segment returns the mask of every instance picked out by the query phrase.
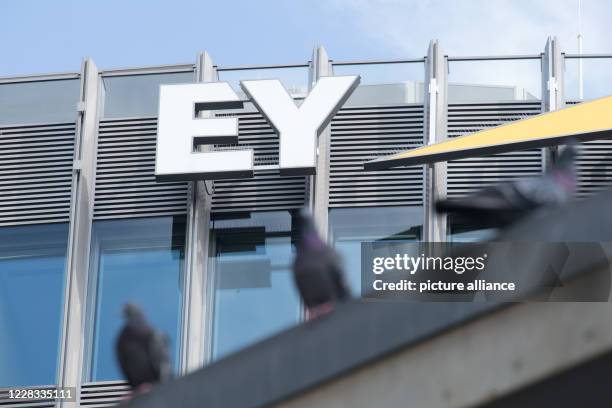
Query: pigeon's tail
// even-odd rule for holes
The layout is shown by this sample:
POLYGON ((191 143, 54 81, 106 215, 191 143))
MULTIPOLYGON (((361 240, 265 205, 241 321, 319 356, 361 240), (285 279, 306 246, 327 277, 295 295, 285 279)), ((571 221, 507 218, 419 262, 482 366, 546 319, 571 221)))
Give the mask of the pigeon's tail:
POLYGON ((451 214, 454 221, 458 224, 465 224, 475 228, 481 228, 483 229, 494 228, 511 224, 520 216, 522 209, 510 204, 518 202, 528 205, 524 200, 511 186, 503 185, 496 190, 486 190, 494 192, 491 194, 482 194, 479 196, 472 196, 444 199, 438 200, 435 204, 436 212, 451 214))
POLYGON ((576 158, 578 154, 578 151, 574 143, 570 143, 562 150, 548 174, 552 176, 556 184, 560 185, 567 193, 572 195, 575 193, 577 185, 577 181, 576 158))
POLYGON ((578 152, 575 143, 570 143, 565 147, 559 155, 554 167, 556 169, 568 169, 575 168, 575 162, 578 152))

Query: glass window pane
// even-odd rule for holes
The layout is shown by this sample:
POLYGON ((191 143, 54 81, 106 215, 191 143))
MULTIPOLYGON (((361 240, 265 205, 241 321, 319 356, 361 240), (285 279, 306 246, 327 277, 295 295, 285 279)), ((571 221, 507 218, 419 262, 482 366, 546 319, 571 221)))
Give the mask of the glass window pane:
POLYGON ((292 217, 288 211, 251 213, 245 217, 220 219, 211 221, 212 239, 214 245, 213 262, 215 282, 214 286, 213 357, 216 359, 273 334, 298 322, 300 315, 300 301, 294 285, 291 267, 293 259, 294 247, 292 237, 292 217))
POLYGON ((488 228, 478 227, 473 225, 473 220, 470 220, 458 215, 449 215, 447 218, 447 240, 450 242, 480 242, 494 239, 498 232, 497 228, 488 228))
POLYGON ((51 385, 56 383, 56 376, 60 342, 68 229, 68 224, 54 224, 50 225, 10 227, 0 228, 0 386, 51 385))
POLYGON ((288 68, 276 68, 260 69, 238 70, 224 70, 218 71, 218 77, 219 81, 224 81, 229 83, 242 99, 247 100, 246 96, 240 86, 240 80, 246 80, 269 79, 276 79, 280 80, 289 93, 295 98, 304 97, 308 91, 308 78, 309 72, 307 67, 290 67, 288 68))
POLYGON ((34 123, 75 121, 77 116, 76 106, 79 99, 80 85, 78 78, 67 80, 58 80, 0 84, 0 125, 15 124, 29 124, 34 123))
POLYGON ((114 380, 123 379, 115 355, 115 342, 123 323, 122 309, 125 303, 130 302, 138 304, 144 311, 150 323, 169 336, 173 354, 173 361, 176 369, 179 359, 178 353, 180 340, 181 282, 184 257, 184 241, 185 221, 183 217, 165 217, 127 220, 98 221, 94 223, 92 257, 97 274, 96 306, 92 358, 91 380, 96 381, 114 380))
POLYGON ((523 59, 525 60, 500 60, 450 61, 448 76, 448 103, 486 102, 501 101, 524 101, 541 99, 541 60, 523 59))
POLYGON ((387 105, 411 103, 423 103, 424 63, 391 63, 389 64, 339 65, 333 65, 334 75, 361 75, 360 85, 353 93, 344 106, 356 106, 387 105))
POLYGON ((137 117, 158 116, 159 87, 163 84, 188 83, 194 82, 194 72, 186 72, 184 73, 150 74, 143 75, 121 76, 115 76, 103 77, 103 82, 105 91, 104 106, 104 118, 118 118, 137 117))
POLYGON ((347 281, 354 296, 359 296, 361 292, 361 242, 385 240, 390 240, 402 242, 411 242, 419 240, 421 236, 421 228, 423 213, 422 207, 365 207, 361 208, 331 208, 329 214, 329 227, 330 239, 343 258, 347 281))
MULTIPOLYGON (((583 69, 583 99, 592 99, 612 95, 612 58, 595 58, 593 59, 582 59, 583 69)), ((580 59, 572 59, 565 59, 565 72, 564 77, 565 85, 564 94, 567 101, 580 100, 579 89, 579 71, 580 59)))

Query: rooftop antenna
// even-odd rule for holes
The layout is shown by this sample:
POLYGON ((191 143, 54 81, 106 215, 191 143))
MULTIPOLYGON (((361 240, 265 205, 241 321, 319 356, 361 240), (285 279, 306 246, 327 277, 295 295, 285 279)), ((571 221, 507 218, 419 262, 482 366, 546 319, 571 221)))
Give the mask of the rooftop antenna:
MULTIPOLYGON (((582 31, 582 1, 578 0, 578 33, 577 37, 578 47, 578 54, 581 56, 583 52, 582 31)), ((583 60, 580 56, 579 61, 579 99, 583 101, 584 95, 583 72, 583 60)))

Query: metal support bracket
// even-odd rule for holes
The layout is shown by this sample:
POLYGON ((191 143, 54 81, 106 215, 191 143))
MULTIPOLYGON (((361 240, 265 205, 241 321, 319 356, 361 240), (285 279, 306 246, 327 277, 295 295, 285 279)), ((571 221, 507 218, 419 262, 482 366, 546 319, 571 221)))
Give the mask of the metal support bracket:
POLYGON ((78 101, 76 107, 77 112, 81 114, 85 113, 86 109, 86 102, 82 101, 78 101))

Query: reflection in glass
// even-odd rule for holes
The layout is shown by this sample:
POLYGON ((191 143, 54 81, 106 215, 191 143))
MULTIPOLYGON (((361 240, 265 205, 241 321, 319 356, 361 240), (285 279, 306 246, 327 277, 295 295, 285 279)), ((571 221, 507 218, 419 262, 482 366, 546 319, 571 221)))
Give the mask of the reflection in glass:
POLYGON ((180 73, 151 74, 124 76, 115 76, 103 77, 103 83, 105 91, 104 108, 104 118, 119 118, 136 117, 157 116, 158 112, 159 91, 160 85, 165 84, 190 83, 194 82, 194 72, 182 72, 180 73))
POLYGON ((364 207, 362 208, 331 208, 329 214, 329 226, 330 240, 342 256, 347 275, 346 279, 354 296, 359 296, 361 292, 361 242, 371 241, 390 240, 400 242, 412 242, 420 240, 423 211, 422 207, 364 207))
POLYGON ((539 59, 525 59, 521 60, 497 60, 449 61, 448 86, 448 103, 486 102, 499 101, 528 101, 541 99, 541 63, 539 59))
POLYGON ((271 68, 240 70, 222 70, 218 71, 218 77, 219 81, 224 81, 229 83, 242 99, 247 99, 240 86, 240 80, 276 79, 280 80, 283 85, 291 95, 295 98, 305 97, 308 91, 308 67, 271 68))
POLYGON ((292 216, 287 210, 276 212, 254 212, 242 217, 219 219, 211 221, 211 230, 213 247, 214 289, 214 306, 212 352, 214 360, 219 358, 277 332, 298 322, 300 315, 300 300, 294 286, 291 265, 293 259, 294 247, 292 237, 292 216))
POLYGON ((68 233, 68 224, 51 224, 47 225, 11 227, 0 228, 0 386, 51 385, 56 383, 56 377, 61 331, 65 268, 68 233))
MULTIPOLYGON (((586 100, 612 95, 612 58, 590 58, 588 59, 582 59, 583 63, 583 99, 586 100)), ((569 101, 579 100, 579 65, 580 59, 565 58, 565 67, 564 80, 565 84, 564 93, 565 99, 569 101)))
POLYGON ((184 241, 185 221, 183 217, 164 217, 127 220, 97 221, 93 225, 92 268, 97 274, 97 281, 95 307, 95 323, 93 329, 93 342, 91 376, 92 381, 118 380, 122 378, 115 356, 115 340, 123 324, 122 311, 123 305, 127 302, 134 302, 143 309, 150 323, 169 336, 175 369, 178 365, 179 357, 181 301, 181 282, 184 257, 184 241))
POLYGON ((390 105, 412 103, 423 103, 423 95, 424 65, 422 62, 414 63, 369 64, 357 65, 333 65, 334 75, 361 75, 360 85, 353 93, 344 106, 390 105))
POLYGON ((491 240, 497 235, 498 231, 496 228, 486 228, 474 226, 473 221, 457 215, 449 215, 447 218, 447 242, 481 242, 491 240))
POLYGON ((76 107, 80 91, 80 83, 78 79, 66 79, 64 80, 54 80, 0 84, 0 125, 41 123, 50 122, 74 122, 77 116, 76 107))

